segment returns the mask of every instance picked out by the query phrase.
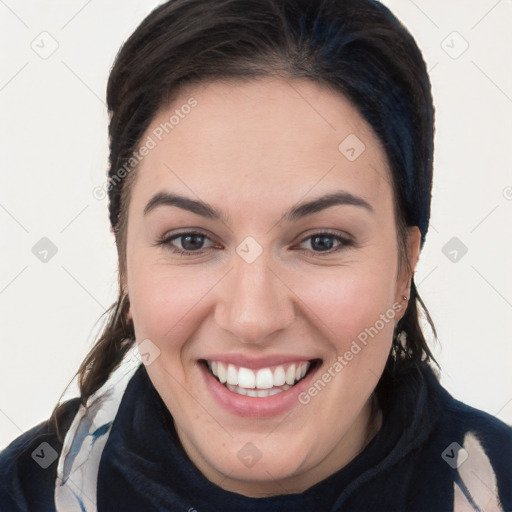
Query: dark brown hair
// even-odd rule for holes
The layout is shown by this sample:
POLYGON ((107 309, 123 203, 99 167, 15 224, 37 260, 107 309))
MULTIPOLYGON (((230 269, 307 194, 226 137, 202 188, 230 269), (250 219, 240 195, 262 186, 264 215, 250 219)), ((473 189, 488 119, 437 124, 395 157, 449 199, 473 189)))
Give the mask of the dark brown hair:
MULTIPOLYGON (((406 261, 405 244, 408 226, 419 226, 424 242, 429 220, 432 180, 434 113, 429 79, 421 53, 410 34, 385 6, 373 0, 172 0, 158 7, 145 18, 118 53, 107 85, 107 102, 110 115, 109 135, 110 149, 108 189, 110 218, 118 251, 119 275, 119 298, 106 313, 107 319, 103 332, 77 371, 81 403, 85 405, 89 396, 101 387, 135 341, 133 326, 127 319, 129 301, 123 291, 122 279, 126 271, 126 238, 127 212, 132 184, 136 173, 127 166, 151 121, 161 106, 169 104, 184 85, 225 78, 250 79, 267 76, 289 79, 310 79, 346 96, 371 126, 383 144, 390 166, 394 195, 400 263, 406 261)), ((407 331, 407 346, 396 343, 387 363, 388 374, 432 357, 420 325, 419 310, 421 306, 436 338, 434 325, 412 279, 408 307, 397 328, 407 331)), ((58 423, 58 403, 53 415, 58 423)))

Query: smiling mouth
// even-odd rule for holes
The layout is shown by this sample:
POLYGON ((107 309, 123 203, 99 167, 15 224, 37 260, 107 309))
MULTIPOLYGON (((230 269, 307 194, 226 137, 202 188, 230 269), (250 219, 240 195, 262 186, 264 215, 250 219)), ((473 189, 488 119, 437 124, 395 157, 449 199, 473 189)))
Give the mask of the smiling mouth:
POLYGON ((220 383, 225 386, 228 390, 237 394, 257 398, 263 398, 276 395, 291 388, 312 372, 322 361, 318 359, 308 361, 292 362, 280 365, 262 368, 255 370, 219 361, 203 360, 201 361, 207 368, 210 374, 220 383))

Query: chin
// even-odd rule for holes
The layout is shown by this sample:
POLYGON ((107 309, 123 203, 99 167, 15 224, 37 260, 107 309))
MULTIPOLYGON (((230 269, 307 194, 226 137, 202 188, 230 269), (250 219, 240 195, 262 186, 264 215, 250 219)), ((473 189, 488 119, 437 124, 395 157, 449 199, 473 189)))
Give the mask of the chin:
MULTIPOLYGON (((296 435, 292 437, 287 434, 278 435, 274 433, 269 436, 267 432, 260 435, 235 435, 234 439, 213 441, 206 446, 197 446, 198 450, 202 452, 208 464, 215 468, 217 473, 246 487, 251 485, 266 488, 270 483, 272 488, 276 486, 278 481, 293 480, 309 468, 305 466, 314 466, 316 461, 308 461, 308 454, 314 453, 317 457, 321 455, 319 450, 307 445, 307 437, 311 442, 312 436, 296 435), (218 446, 222 446, 224 454, 220 459, 218 446)), ((282 483, 279 492, 284 492, 282 483)))

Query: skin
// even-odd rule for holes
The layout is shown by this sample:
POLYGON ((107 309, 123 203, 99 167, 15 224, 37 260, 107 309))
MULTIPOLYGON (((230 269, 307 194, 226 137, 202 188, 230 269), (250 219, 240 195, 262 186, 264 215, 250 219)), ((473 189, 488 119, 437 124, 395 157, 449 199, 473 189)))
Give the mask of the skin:
MULTIPOLYGON (((201 378, 197 361, 211 353, 241 353, 254 357, 270 354, 295 354, 323 360, 317 376, 327 371, 364 329, 374 325, 381 315, 408 295, 412 271, 400 266, 390 173, 385 153, 369 125, 343 96, 311 81, 267 78, 242 82, 218 81, 189 87, 156 114, 142 141, 193 95, 198 105, 144 157, 137 169, 128 209, 126 274, 121 279, 130 300, 129 318, 133 319, 137 341, 149 339, 160 349, 160 355, 146 367, 152 382, 172 414, 180 440, 190 459, 209 480, 228 490, 248 496, 259 496, 301 492, 343 467, 358 454, 381 426, 381 414, 371 421, 370 398, 382 372, 391 347, 394 326, 405 310, 405 306, 306 406, 298 402, 289 412, 272 418, 242 418, 218 407, 201 378), (341 189, 367 200, 374 212, 354 205, 337 205, 292 222, 283 218, 285 212, 298 204, 341 189), (208 203, 225 214, 223 220, 209 219, 173 206, 160 206, 144 216, 145 205, 159 191, 168 191, 208 203), (207 235, 200 255, 173 254, 171 247, 182 249, 183 238, 158 246, 161 237, 193 230, 207 235), (341 246, 335 236, 330 239, 339 250, 325 254, 309 237, 326 229, 342 237, 350 236, 355 243, 341 246), (236 253, 236 247, 249 235, 262 247, 263 253, 250 265, 236 253), (367 147, 352 163, 337 148, 349 134, 355 134, 367 147), (249 442, 261 452, 261 459, 250 468, 242 464, 236 453, 249 442)), ((414 270, 420 252, 420 231, 412 226, 407 239, 407 259, 414 270)))

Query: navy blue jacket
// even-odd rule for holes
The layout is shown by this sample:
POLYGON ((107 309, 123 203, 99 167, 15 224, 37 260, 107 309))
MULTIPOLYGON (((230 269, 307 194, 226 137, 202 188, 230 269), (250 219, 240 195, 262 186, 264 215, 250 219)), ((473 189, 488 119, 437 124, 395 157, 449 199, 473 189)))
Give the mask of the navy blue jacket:
MULTIPOLYGON (((102 456, 98 475, 97 502, 98 512, 207 511, 235 512, 310 511, 368 512, 377 511, 416 511, 441 512, 454 510, 454 495, 469 510, 497 510, 512 511, 512 429, 495 418, 455 400, 440 384, 429 366, 422 364, 403 373, 389 391, 382 428, 361 454, 336 473, 302 493, 261 498, 250 498, 224 490, 207 480, 190 461, 183 449, 175 432, 171 415, 150 381, 144 366, 140 366, 128 385, 102 456), (457 450, 466 449, 467 459, 457 466, 457 450)), ((57 461, 44 469, 33 459, 42 442, 46 442, 59 454, 62 446, 49 422, 43 422, 14 440, 0 455, 0 512, 28 511, 55 512, 54 495, 57 461)), ((78 398, 66 402, 63 424, 64 431, 68 428, 79 405, 78 398)))

